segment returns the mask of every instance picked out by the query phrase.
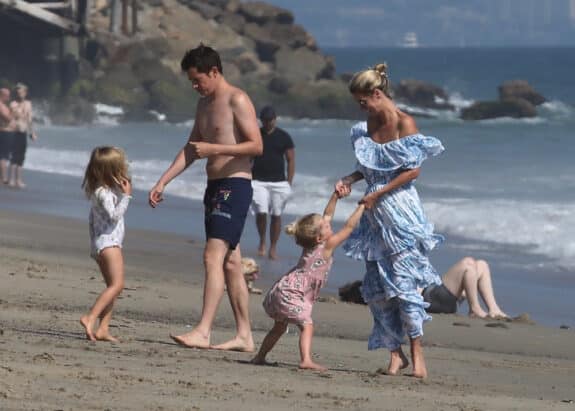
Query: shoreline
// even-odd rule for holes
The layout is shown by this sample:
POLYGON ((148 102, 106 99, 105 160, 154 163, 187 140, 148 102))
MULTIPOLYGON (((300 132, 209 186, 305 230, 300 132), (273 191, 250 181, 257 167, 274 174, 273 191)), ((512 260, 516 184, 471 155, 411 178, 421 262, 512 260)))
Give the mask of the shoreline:
MULTIPOLYGON (((534 320, 540 323, 556 327, 563 325, 575 327, 574 319, 571 314, 575 308, 575 303, 570 298, 569 291, 573 283, 573 272, 554 268, 551 260, 541 255, 529 254, 520 247, 503 246, 486 242, 472 241, 461 237, 449 235, 446 242, 431 253, 431 261, 439 273, 443 273, 455 262, 467 255, 487 260, 492 268, 495 294, 503 310, 513 317, 528 312, 534 320), (530 301, 538 301, 535 306, 530 301)), ((48 218, 69 217, 86 229, 86 233, 78 239, 80 247, 87 246, 87 218, 89 205, 80 189, 80 179, 76 177, 25 170, 25 177, 28 183, 26 190, 18 191, 0 187, 0 211, 42 215, 48 218)), ((155 236, 177 235, 188 241, 203 244, 203 210, 201 202, 167 194, 166 201, 158 209, 152 210, 147 204, 147 191, 137 190, 126 217, 127 235, 125 245, 129 251, 133 239, 132 230, 137 229, 147 230, 152 248, 155 236)), ((253 216, 249 214, 242 238, 242 255, 256 258, 262 271, 256 286, 265 289, 290 268, 299 259, 299 249, 288 236, 282 235, 278 244, 281 259, 274 261, 256 256, 257 238, 253 216)), ((353 260, 345 256, 342 250, 338 249, 335 256, 336 260, 324 293, 337 296, 337 289, 346 283, 362 278, 364 267, 362 262, 353 260)), ((295 217, 285 213, 283 220, 285 224, 295 217)), ((467 307, 465 303, 459 307, 459 313, 466 314, 467 307)), ((164 248, 163 252, 169 254, 171 250, 164 248)), ((181 256, 186 254, 182 251, 177 251, 181 256)), ((56 246, 54 252, 61 253, 56 246)))
MULTIPOLYGON (((492 322, 455 315, 436 315, 426 326, 423 339, 430 378, 423 382, 406 376, 394 377, 374 374, 377 369, 386 366, 388 355, 384 350, 368 352, 366 340, 371 328, 371 317, 366 307, 338 302, 317 302, 314 311, 316 334, 314 341, 314 359, 330 368, 326 373, 298 371, 297 333, 293 326, 270 355, 270 360, 279 362, 275 368, 247 364, 253 354, 184 349, 171 342, 168 334, 184 332, 198 320, 202 293, 201 244, 178 235, 135 229, 129 230, 126 245, 126 288, 117 303, 110 330, 124 342, 119 344, 92 343, 85 340, 78 320, 102 289, 102 281, 95 263, 88 257, 86 224, 72 219, 0 210, 0 276, 3 286, 0 290, 0 351, 3 361, 0 371, 0 403, 5 410, 36 409, 99 409, 146 410, 175 409, 253 410, 298 408, 326 410, 349 409, 375 410, 420 409, 424 411, 474 409, 569 410, 575 382, 575 331, 520 323, 492 322)), ((261 308, 262 296, 250 295, 250 309, 255 341, 258 347, 272 322, 261 308)), ((228 301, 222 301, 214 326, 212 341, 217 343, 233 336, 234 323, 228 301)))

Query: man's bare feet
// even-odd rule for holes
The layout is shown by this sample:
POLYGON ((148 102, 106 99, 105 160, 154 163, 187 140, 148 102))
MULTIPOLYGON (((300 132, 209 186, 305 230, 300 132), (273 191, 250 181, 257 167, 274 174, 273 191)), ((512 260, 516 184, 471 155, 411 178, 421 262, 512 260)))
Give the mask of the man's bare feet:
POLYGON ((189 348, 210 349, 210 340, 209 335, 207 336, 202 335, 198 330, 192 330, 191 332, 178 336, 170 334, 170 338, 180 345, 189 348))
POLYGON ((241 338, 236 336, 235 338, 224 343, 212 346, 210 348, 217 350, 233 351, 244 352, 255 352, 255 346, 253 340, 251 336, 247 339, 241 338))
POLYGON ((300 362, 299 367, 301 369, 307 369, 319 371, 326 371, 329 369, 316 363, 310 360, 307 361, 304 361, 300 362))
POLYGON ((90 320, 89 316, 85 315, 81 317, 80 321, 85 330, 86 336, 88 340, 92 341, 96 341, 96 339, 93 333, 93 331, 94 321, 90 321, 90 320))
POLYGON ((111 335, 110 335, 108 330, 97 330, 95 336, 96 340, 101 341, 113 342, 117 343, 121 342, 119 340, 111 335))
POLYGON ((258 248, 257 255, 260 256, 265 256, 265 253, 266 247, 265 243, 261 243, 258 248))
POLYGON ((409 366, 409 361, 401 349, 391 352, 390 360, 387 371, 386 370, 386 375, 390 375, 394 376, 398 374, 400 370, 404 369, 409 366))

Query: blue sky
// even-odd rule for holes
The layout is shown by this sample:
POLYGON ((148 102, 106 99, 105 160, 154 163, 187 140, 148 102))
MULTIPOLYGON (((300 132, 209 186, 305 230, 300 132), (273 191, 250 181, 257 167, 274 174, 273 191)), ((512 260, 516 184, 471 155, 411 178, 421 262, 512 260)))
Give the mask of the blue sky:
POLYGON ((415 32, 421 46, 541 46, 552 45, 575 46, 575 0, 266 0, 267 2, 292 11, 296 18, 296 22, 303 25, 317 40, 320 46, 394 46, 402 42, 406 32, 415 32))

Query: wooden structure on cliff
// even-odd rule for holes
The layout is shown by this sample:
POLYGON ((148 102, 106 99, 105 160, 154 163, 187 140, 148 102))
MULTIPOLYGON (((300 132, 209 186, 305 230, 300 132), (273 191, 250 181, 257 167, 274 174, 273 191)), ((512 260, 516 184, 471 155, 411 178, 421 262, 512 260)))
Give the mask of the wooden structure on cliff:
MULTIPOLYGON (((89 32, 88 23, 94 0, 0 0, 0 84, 12 84, 18 81, 23 81, 31 85, 35 96, 52 96, 64 94, 80 76, 80 61, 86 54, 86 48, 92 33, 89 32)), ((114 34, 132 35, 138 30, 137 11, 137 0, 108 0, 109 31, 114 34)))
POLYGON ((0 0, 0 9, 1 13, 14 20, 19 21, 25 25, 29 19, 49 25, 68 33, 73 34, 79 34, 87 20, 88 0, 57 0, 37 2, 36 1, 14 0, 0 0))

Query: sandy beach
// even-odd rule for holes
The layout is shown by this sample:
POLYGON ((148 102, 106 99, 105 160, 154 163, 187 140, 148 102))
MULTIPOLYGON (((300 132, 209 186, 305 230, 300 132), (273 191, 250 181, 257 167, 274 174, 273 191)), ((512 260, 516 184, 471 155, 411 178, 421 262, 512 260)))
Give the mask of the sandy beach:
MULTIPOLYGON (((575 410, 575 334, 572 329, 550 328, 522 322, 493 322, 452 315, 436 315, 425 331, 425 351, 430 377, 423 382, 406 376, 393 377, 377 374, 378 368, 387 366, 387 351, 367 352, 366 341, 372 324, 367 308, 334 301, 318 302, 313 312, 317 331, 313 349, 317 361, 330 369, 324 373, 298 371, 297 331, 292 328, 268 358, 278 363, 274 368, 249 365, 251 354, 185 349, 173 343, 168 334, 184 332, 199 319, 202 291, 201 241, 175 235, 129 229, 125 243, 126 289, 117 303, 111 331, 123 341, 119 344, 86 342, 78 320, 102 289, 102 280, 94 262, 88 256, 87 224, 75 220, 0 210, 0 410, 289 410, 294 409, 345 410, 575 410)), ((227 301, 223 301, 211 339, 215 344, 232 336, 234 321, 227 301)), ((250 305, 255 339, 258 346, 271 322, 261 308, 261 296, 251 296, 250 305)))

